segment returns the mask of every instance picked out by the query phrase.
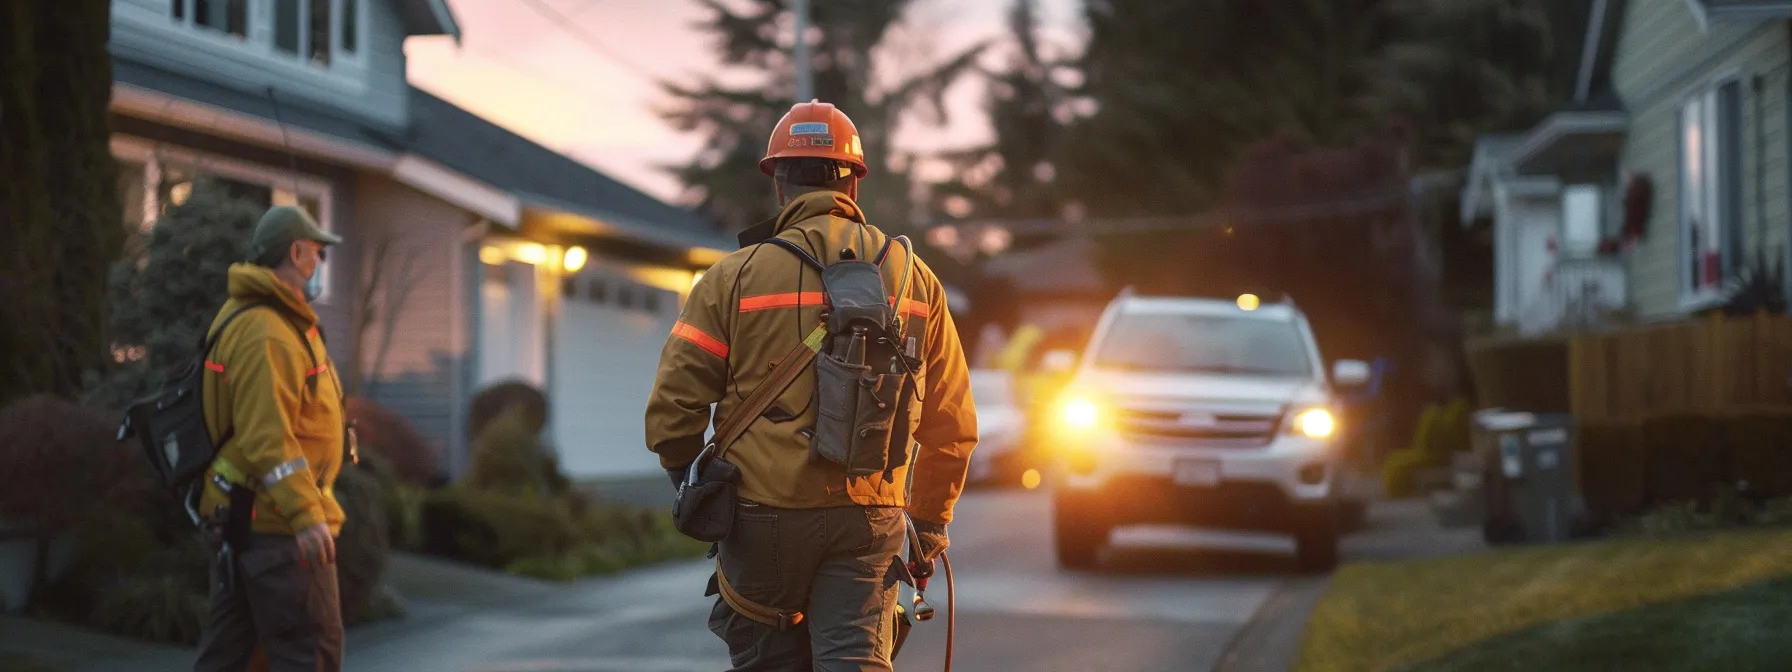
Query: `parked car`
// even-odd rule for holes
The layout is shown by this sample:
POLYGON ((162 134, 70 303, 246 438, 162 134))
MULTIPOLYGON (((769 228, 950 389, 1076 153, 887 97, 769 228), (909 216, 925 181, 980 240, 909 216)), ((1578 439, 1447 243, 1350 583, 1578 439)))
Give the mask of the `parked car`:
POLYGON ((1089 568, 1112 530, 1122 525, 1154 523, 1293 534, 1302 567, 1327 570, 1336 564, 1341 510, 1351 505, 1337 425, 1338 399, 1332 384, 1357 385, 1367 381, 1369 370, 1365 362, 1339 360, 1329 381, 1307 319, 1292 303, 1264 304, 1249 296, 1233 301, 1175 297, 1143 297, 1124 294, 1110 303, 1054 410, 1051 441, 1055 547, 1062 567, 1089 568))
POLYGON ((986 484, 1004 484, 1017 482, 1025 466, 1023 461, 1022 440, 1025 428, 1025 416, 1017 401, 1014 378, 1008 371, 995 369, 976 369, 971 371, 971 387, 977 414, 979 441, 971 456, 968 478, 971 483, 986 484))

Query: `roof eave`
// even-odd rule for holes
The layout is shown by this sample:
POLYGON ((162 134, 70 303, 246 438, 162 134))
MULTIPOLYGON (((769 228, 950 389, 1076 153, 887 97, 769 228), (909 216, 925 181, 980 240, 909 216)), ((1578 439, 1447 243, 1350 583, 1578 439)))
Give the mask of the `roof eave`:
POLYGON ((550 218, 552 227, 582 234, 616 238, 672 251, 688 253, 693 264, 706 266, 726 255, 731 246, 729 241, 720 236, 706 236, 674 230, 620 214, 605 212, 564 202, 550 197, 523 192, 515 192, 526 216, 550 218))
POLYGON ((1508 164, 1521 170, 1531 161, 1553 146, 1571 138, 1599 135, 1624 134, 1628 129, 1628 115, 1620 111, 1567 111, 1552 114, 1526 134, 1524 141, 1507 158, 1508 164))
POLYGON ((416 10, 409 15, 420 17, 417 21, 406 21, 406 36, 425 36, 446 35, 451 37, 457 45, 461 42, 461 30, 452 9, 445 0, 402 0, 415 6, 416 10))

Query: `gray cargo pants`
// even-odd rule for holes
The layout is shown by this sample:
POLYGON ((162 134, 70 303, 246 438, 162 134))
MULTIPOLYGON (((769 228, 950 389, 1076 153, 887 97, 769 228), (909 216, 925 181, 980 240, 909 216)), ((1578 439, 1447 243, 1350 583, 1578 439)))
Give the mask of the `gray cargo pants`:
POLYGON ((342 667, 343 627, 340 615, 337 566, 301 563, 297 542, 292 536, 253 534, 247 548, 237 552, 234 588, 224 586, 216 553, 211 564, 210 614, 202 633, 195 672, 239 672, 248 669, 253 659, 264 657, 269 672, 338 672, 342 667))
MULTIPOLYGON (((710 629, 729 646, 733 670, 741 672, 797 671, 842 672, 890 672, 899 584, 908 580, 908 573, 899 556, 906 540, 906 522, 901 508, 855 506, 818 509, 781 509, 742 502, 729 538, 720 544, 719 563, 731 586, 743 598, 772 608, 804 612, 804 622, 783 631, 737 613, 718 596, 709 621, 710 629)), ((717 594, 713 577, 709 594, 717 594)))

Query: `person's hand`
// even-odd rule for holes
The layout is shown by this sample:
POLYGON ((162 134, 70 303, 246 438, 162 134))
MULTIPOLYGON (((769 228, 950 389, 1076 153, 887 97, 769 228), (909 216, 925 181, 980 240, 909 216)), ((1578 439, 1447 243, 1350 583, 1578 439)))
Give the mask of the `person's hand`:
POLYGON ((330 565, 335 563, 336 551, 334 542, 327 524, 320 523, 298 532, 295 537, 299 547, 301 559, 307 562, 322 565, 330 565))
POLYGON ((918 519, 913 520, 919 542, 920 548, 916 549, 920 555, 922 563, 932 563, 940 553, 946 550, 950 544, 945 525, 918 519))

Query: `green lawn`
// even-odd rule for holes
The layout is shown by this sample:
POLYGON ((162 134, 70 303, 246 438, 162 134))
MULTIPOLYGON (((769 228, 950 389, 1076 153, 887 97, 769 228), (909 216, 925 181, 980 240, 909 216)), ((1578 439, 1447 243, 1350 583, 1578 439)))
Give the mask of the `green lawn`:
MULTIPOLYGON (((1296 668, 1301 672, 1347 672, 1394 670, 1430 661, 1451 665, 1444 657, 1459 654, 1465 667, 1418 667, 1422 670, 1497 669, 1496 652, 1471 650, 1469 646, 1497 646, 1494 638, 1510 637, 1508 644, 1542 652, 1563 628, 1587 628, 1584 632, 1656 641, 1636 643, 1632 648, 1642 656, 1645 645, 1696 649, 1709 644, 1693 638, 1702 632, 1751 637, 1713 619, 1728 618, 1725 604, 1744 611, 1771 597, 1748 597, 1742 589, 1731 601, 1719 593, 1792 575, 1792 530, 1776 529, 1703 534, 1670 539, 1627 539, 1499 550, 1438 559, 1351 565, 1339 571, 1310 619, 1296 668), (1680 618, 1701 618, 1699 626, 1683 625, 1680 618), (1690 599, 1709 594, 1714 602, 1690 599), (1639 610, 1649 605, 1664 605, 1661 609, 1639 610), (1638 632, 1653 626, 1661 631, 1638 632)), ((1527 671, 1583 668, 1526 664, 1527 671)), ((1600 669, 1639 669, 1620 664, 1596 666, 1600 669)), ((1657 651, 1647 659, 1661 660, 1657 651)))
POLYGON ((1786 637, 1786 625, 1792 622, 1792 580, 1779 579, 1722 592, 1618 613, 1563 621, 1488 640, 1439 659, 1409 667, 1406 672, 1554 672, 1620 670, 1656 670, 1734 672, 1780 672, 1792 669, 1792 637, 1786 637))

